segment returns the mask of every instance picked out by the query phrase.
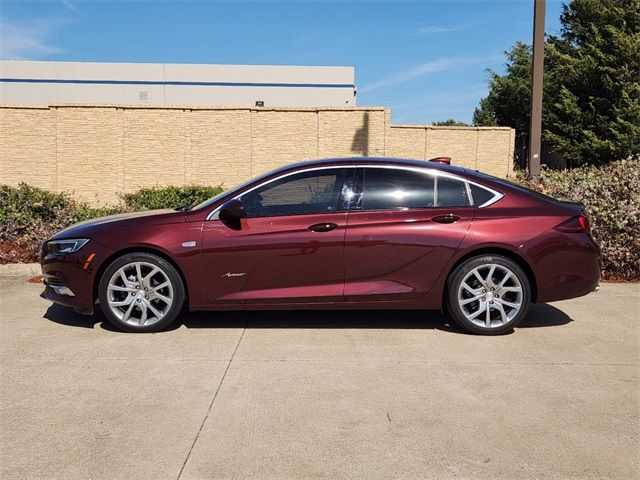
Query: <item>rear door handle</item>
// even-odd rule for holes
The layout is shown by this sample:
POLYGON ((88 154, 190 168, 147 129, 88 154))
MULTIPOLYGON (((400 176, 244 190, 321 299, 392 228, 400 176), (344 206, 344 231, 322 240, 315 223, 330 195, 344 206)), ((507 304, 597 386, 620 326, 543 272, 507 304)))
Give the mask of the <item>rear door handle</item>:
POLYGON ((438 223, 447 224, 454 223, 461 219, 460 218, 460 217, 453 214, 448 214, 444 215, 440 215, 432 218, 431 220, 438 223))
POLYGON ((309 230, 317 232, 327 232, 335 229, 338 225, 334 223, 320 223, 309 226, 308 229, 309 230))

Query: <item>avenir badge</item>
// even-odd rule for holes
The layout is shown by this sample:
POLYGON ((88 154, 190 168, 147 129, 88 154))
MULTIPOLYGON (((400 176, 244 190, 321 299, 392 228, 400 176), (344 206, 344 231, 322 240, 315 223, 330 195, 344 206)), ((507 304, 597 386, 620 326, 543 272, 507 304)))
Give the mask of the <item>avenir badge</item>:
POLYGON ((222 278, 241 277, 246 275, 247 274, 243 272, 237 273, 228 272, 220 276, 220 278, 222 278))

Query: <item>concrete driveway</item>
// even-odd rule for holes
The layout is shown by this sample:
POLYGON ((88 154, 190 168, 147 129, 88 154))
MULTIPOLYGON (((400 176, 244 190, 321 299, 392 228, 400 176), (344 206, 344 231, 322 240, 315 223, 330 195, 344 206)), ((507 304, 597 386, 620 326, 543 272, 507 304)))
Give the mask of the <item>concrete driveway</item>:
POLYGON ((83 317, 38 297, 42 287, 19 278, 1 278, 1 473, 3 478, 191 479, 200 478, 352 478, 356 479, 441 478, 636 478, 640 475, 639 416, 639 285, 604 285, 601 291, 580 299, 533 307, 524 325, 511 334, 494 338, 466 335, 434 312, 270 312, 186 314, 180 327, 159 334, 138 335, 116 332, 99 317, 83 317))

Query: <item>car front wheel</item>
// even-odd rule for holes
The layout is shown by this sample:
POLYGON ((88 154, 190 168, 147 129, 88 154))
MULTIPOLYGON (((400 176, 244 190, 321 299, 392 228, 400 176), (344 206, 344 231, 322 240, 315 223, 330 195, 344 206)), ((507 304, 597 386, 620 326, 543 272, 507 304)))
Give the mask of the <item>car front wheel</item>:
POLYGON ((454 271, 449 280, 447 290, 447 311, 457 323, 471 332, 488 335, 497 335, 511 330, 525 317, 531 298, 531 293, 528 279, 522 268, 509 258, 498 255, 483 255, 466 260, 454 271))
POLYGON ((102 310, 109 321, 119 329, 130 332, 154 332, 164 328, 174 321, 180 312, 185 296, 184 288, 180 275, 168 261, 156 255, 141 252, 126 254, 113 261, 103 273, 99 286, 99 298, 102 310))

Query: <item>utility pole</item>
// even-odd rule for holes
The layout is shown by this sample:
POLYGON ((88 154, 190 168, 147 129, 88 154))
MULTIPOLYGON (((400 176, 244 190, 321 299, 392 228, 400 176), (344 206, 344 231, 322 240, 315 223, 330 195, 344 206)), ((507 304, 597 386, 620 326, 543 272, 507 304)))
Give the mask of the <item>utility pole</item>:
POLYGON ((528 159, 528 166, 529 176, 531 180, 538 180, 540 173, 541 141, 542 111, 543 81, 544 46, 545 16, 546 0, 534 0, 533 43, 532 73, 531 80, 532 89, 530 119, 530 131, 528 159))

